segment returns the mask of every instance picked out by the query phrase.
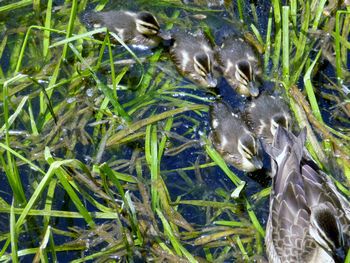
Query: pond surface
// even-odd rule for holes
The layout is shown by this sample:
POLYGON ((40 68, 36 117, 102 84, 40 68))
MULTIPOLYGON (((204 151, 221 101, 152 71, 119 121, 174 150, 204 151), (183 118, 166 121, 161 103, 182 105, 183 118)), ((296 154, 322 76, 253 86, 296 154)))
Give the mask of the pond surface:
MULTIPOLYGON (((202 30, 213 43, 218 45, 223 37, 238 36, 253 39, 252 44, 265 50, 261 56, 264 72, 260 89, 262 93, 280 94, 288 99, 282 84, 286 84, 279 59, 266 58, 269 20, 274 50, 278 26, 272 18, 271 1, 129 1, 53 1, 52 8, 45 3, 25 3, 21 6, 2 10, 1 6, 7 6, 11 2, 2 2, 0 7, 0 47, 1 111, 0 152, 3 169, 0 170, 1 198, 0 228, 1 260, 11 259, 10 232, 10 207, 14 204, 20 258, 25 261, 43 259, 50 261, 92 260, 103 261, 113 259, 119 262, 129 261, 210 262, 240 262, 258 260, 264 257, 263 233, 268 216, 270 159, 264 155, 264 169, 251 173, 244 173, 231 166, 226 170, 210 154, 213 147, 208 139, 210 132, 208 106, 219 97, 241 112, 251 100, 235 93, 223 77, 219 77, 217 89, 202 88, 180 75, 170 59, 168 43, 152 49, 126 48, 120 45, 112 45, 109 53, 108 44, 92 33, 94 29, 84 21, 84 14, 96 10, 147 10, 156 15, 162 29, 171 33, 181 30, 193 32, 202 30), (230 197, 236 186, 230 172, 246 183, 237 200, 230 197), (46 245, 43 251, 37 250, 41 243, 46 245), (29 26, 38 25, 29 32, 29 26)), ((333 60, 321 57, 313 80, 324 123, 349 136, 348 99, 337 83, 333 60)), ((302 74, 289 85, 297 84, 303 89, 303 74, 316 57, 321 37, 308 35, 305 46, 310 47, 299 62, 291 62, 290 76, 303 65, 302 74)), ((345 194, 348 188, 341 165, 325 165, 324 170, 332 173, 344 186, 345 194)), ((290 39, 299 34, 301 25, 291 25, 290 39)), ((333 159, 343 153, 342 148, 337 152, 325 152, 333 159)), ((323 31, 331 18, 323 20, 318 29, 323 31)), ((301 121, 295 118, 293 126, 297 131, 301 121)), ((290 50, 290 61, 297 52, 295 47, 290 50)), ((348 150, 348 141, 344 139, 342 146, 348 150)), ((297 21, 304 21, 301 13, 297 21)))

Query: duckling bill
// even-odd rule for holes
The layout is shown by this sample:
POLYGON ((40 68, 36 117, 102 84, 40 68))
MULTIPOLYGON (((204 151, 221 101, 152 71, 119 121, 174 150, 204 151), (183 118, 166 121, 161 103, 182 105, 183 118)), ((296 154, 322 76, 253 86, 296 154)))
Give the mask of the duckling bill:
POLYGON ((259 95, 259 90, 258 86, 257 77, 261 75, 262 71, 259 59, 252 47, 241 38, 235 38, 231 39, 226 39, 220 48, 216 48, 216 52, 220 66, 222 72, 227 81, 234 90, 238 93, 245 96, 249 96, 256 97, 259 95))
POLYGON ((89 12, 84 15, 84 19, 87 23, 92 24, 95 28, 103 27, 107 27, 110 31, 115 33, 127 44, 139 46, 155 47, 161 42, 162 38, 167 39, 168 37, 164 34, 161 33, 160 26, 155 16, 149 12, 145 11, 137 13, 132 12, 128 11, 108 11, 106 12, 89 12))
POLYGON ((177 69, 181 75, 189 79, 199 85, 205 87, 217 87, 217 81, 213 74, 214 53, 211 47, 206 39, 202 33, 195 35, 189 34, 191 33, 186 34, 185 32, 178 32, 173 35, 173 43, 170 49, 170 54, 173 61, 177 69))
POLYGON ((216 149, 228 163, 243 171, 250 172, 261 169, 263 165, 262 160, 262 148, 260 142, 248 128, 242 120, 241 117, 233 112, 230 106, 222 101, 217 101, 210 107, 211 127, 212 131, 210 136, 214 146, 216 149))
POLYGON ((305 128, 297 138, 291 133, 279 125, 274 138, 272 147, 268 147, 268 152, 275 161, 278 168, 275 171, 270 199, 270 211, 267 224, 265 240, 269 262, 277 263, 282 262, 344 262, 350 243, 350 207, 348 202, 338 191, 331 179, 318 168, 316 164, 305 155, 304 145, 306 137, 305 128))

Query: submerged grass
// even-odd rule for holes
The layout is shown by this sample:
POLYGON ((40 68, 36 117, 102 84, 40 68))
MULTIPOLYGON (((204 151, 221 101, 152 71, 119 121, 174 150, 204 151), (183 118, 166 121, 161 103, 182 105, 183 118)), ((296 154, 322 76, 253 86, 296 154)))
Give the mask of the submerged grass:
MULTIPOLYGON (((5 15, 27 12, 20 25, 0 21, 1 28, 9 27, 1 35, 0 52, 1 100, 0 109, 0 177, 2 184, 10 186, 0 196, 0 260, 60 261, 64 251, 74 263, 88 260, 105 261, 112 258, 118 262, 145 259, 152 261, 187 262, 248 261, 257 260, 264 255, 264 224, 267 214, 261 202, 267 202, 270 188, 247 189, 252 179, 230 170, 207 138, 208 105, 216 95, 185 83, 174 70, 165 47, 150 51, 133 50, 105 28, 88 31, 79 19, 89 1, 66 1, 56 10, 53 0, 44 5, 39 1, 21 1, 0 7, 0 15, 5 15), (105 34, 102 40, 93 39, 95 34, 105 34), (116 46, 111 40, 119 42, 116 46)), ((338 187, 345 195, 349 195, 350 169, 350 132, 345 120, 350 116, 347 60, 348 48, 349 18, 348 11, 332 9, 326 5, 326 0, 290 1, 284 7, 280 0, 272 0, 265 17, 255 13, 260 7, 240 1, 225 1, 224 6, 211 7, 196 5, 185 5, 180 1, 138 2, 141 9, 154 10, 165 28, 190 25, 195 29, 203 27, 210 31, 209 21, 198 17, 226 14, 241 20, 254 34, 264 56, 265 78, 274 80, 277 86, 283 86, 298 127, 307 127, 309 150, 322 168, 332 175, 338 187), (320 65, 326 61, 335 69, 337 80, 331 86, 334 96, 327 95, 314 79, 323 71, 320 65), (321 102, 330 98, 336 122, 328 118, 321 102), (334 169, 335 164, 328 160, 335 160, 343 169, 334 169), (251 20, 245 15, 248 11, 254 13, 251 20), (329 56, 334 51, 337 56, 329 56)), ((109 1, 91 1, 96 10, 102 10, 109 1)))

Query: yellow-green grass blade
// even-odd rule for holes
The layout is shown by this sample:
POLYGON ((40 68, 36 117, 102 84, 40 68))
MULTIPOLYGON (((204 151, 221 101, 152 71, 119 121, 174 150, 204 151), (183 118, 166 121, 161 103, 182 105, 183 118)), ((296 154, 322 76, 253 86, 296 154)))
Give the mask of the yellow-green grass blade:
POLYGON ((32 0, 23 0, 21 1, 20 1, 10 4, 0 7, 0 13, 3 12, 7 12, 12 11, 16 9, 24 7, 29 5, 32 4, 32 0))
POLYGON ((288 86, 289 82, 289 75, 290 77, 289 68, 289 55, 290 57, 289 48, 289 6, 283 6, 282 9, 282 72, 283 80, 288 86))
POLYGON ((198 261, 188 252, 175 235, 171 226, 164 216, 162 212, 158 209, 156 209, 156 212, 159 218, 160 218, 163 225, 164 231, 166 235, 169 239, 177 254, 181 256, 183 255, 192 263, 197 263, 198 261))
MULTIPOLYGON (((47 5, 45 20, 45 28, 51 28, 52 9, 53 0, 48 0, 47 5)), ((45 57, 48 55, 50 42, 50 32, 49 30, 45 30, 44 32, 43 41, 43 56, 45 57)))
POLYGON ((14 201, 13 199, 11 207, 10 220, 10 231, 11 245, 11 249, 12 261, 17 263, 18 261, 19 263, 18 256, 18 233, 15 226, 16 225, 14 209, 14 201))
POLYGON ((274 17, 275 35, 274 44, 274 51, 272 57, 273 67, 272 72, 277 72, 277 71, 279 64, 281 49, 282 32, 281 23, 281 18, 280 1, 278 0, 272 0, 272 4, 274 17))
POLYGON ((124 129, 116 133, 109 138, 107 142, 107 146, 117 145, 120 140, 127 136, 148 125, 173 116, 182 113, 189 111, 198 110, 203 110, 207 109, 207 105, 205 105, 195 104, 182 107, 172 110, 166 111, 162 113, 134 122, 124 129))
POLYGON ((313 62, 307 70, 303 78, 305 87, 312 110, 313 113, 316 118, 319 122, 323 123, 322 115, 321 114, 316 98, 313 88, 311 80, 312 69, 313 70, 321 54, 321 50, 320 50, 317 55, 313 62))

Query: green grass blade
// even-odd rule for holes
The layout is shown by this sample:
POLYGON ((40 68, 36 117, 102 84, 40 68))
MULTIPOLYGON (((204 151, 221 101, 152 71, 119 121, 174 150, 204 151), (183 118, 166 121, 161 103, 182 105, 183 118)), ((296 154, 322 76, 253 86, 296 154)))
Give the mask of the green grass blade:
MULTIPOLYGON (((44 32, 43 41, 43 55, 45 58, 48 54, 50 42, 50 32, 49 30, 45 30, 44 32)), ((45 20, 45 28, 51 28, 51 21, 52 15, 51 17, 52 9, 52 0, 48 0, 47 5, 45 20)))
POLYGON ((179 256, 183 255, 182 254, 192 263, 197 263, 198 261, 183 247, 181 243, 177 238, 173 232, 173 231, 169 223, 166 219, 162 213, 159 209, 156 209, 156 212, 159 218, 160 218, 163 225, 165 234, 166 234, 173 246, 179 256))
MULTIPOLYGON (((66 38, 67 38, 71 37, 73 33, 74 23, 76 18, 78 5, 78 1, 76 0, 72 0, 72 2, 71 13, 70 13, 68 25, 66 33, 66 38)), ((66 43, 63 48, 62 54, 61 56, 61 60, 65 60, 67 55, 68 47, 68 46, 66 43)))
POLYGON ((0 13, 3 12, 13 11, 13 10, 27 6, 32 4, 32 0, 24 0, 14 3, 10 4, 0 7, 0 13))
POLYGON ((280 55, 281 49, 281 43, 282 35, 281 20, 280 1, 278 0, 272 0, 273 11, 274 15, 275 37, 274 44, 274 50, 272 58, 273 63, 273 67, 272 72, 277 72, 277 71, 279 64, 280 55))
POLYGON ((147 118, 133 123, 128 126, 127 128, 120 131, 110 137, 107 142, 107 146, 117 145, 119 141, 126 136, 135 132, 143 127, 156 122, 173 116, 181 113, 193 110, 202 110, 207 109, 206 105, 193 104, 172 110, 167 111, 154 116, 151 116, 147 118))
POLYGON ((264 70, 266 73, 268 69, 269 59, 270 61, 271 45, 272 27, 272 23, 273 17, 272 12, 272 8, 270 8, 268 19, 267 29, 266 36, 265 46, 264 63, 264 70))
POLYGON ((282 9, 282 72, 283 80, 287 85, 288 87, 289 83, 289 75, 290 77, 289 68, 289 55, 290 57, 289 49, 289 6, 283 6, 282 9))
POLYGON ((18 256, 18 236, 15 225, 16 225, 14 209, 14 201, 12 201, 10 217, 10 229, 11 245, 11 249, 12 261, 17 263, 18 261, 19 263, 18 256))
POLYGON ((322 115, 321 114, 317 101, 313 88, 311 80, 311 74, 320 56, 322 51, 320 50, 317 55, 315 59, 311 65, 307 70, 303 78, 305 87, 312 110, 313 113, 317 120, 323 123, 322 115))
POLYGON ((336 12, 335 32, 335 46, 336 66, 336 71, 338 82, 339 83, 341 83, 341 81, 343 78, 343 74, 341 60, 340 37, 341 39, 340 26, 340 16, 346 14, 350 14, 350 11, 346 11, 340 10, 336 12))

